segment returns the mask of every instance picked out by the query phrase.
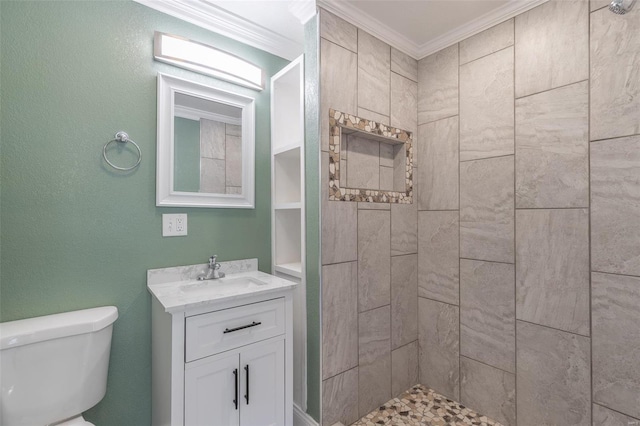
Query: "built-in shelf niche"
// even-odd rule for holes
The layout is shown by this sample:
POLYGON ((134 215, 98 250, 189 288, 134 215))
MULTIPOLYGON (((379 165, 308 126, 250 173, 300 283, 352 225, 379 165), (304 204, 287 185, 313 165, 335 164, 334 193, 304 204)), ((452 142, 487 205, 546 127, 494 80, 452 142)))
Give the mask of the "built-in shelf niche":
POLYGON ((301 203, 301 170, 300 145, 293 148, 279 153, 274 154, 274 167, 273 171, 274 175, 274 198, 276 207, 284 204, 297 203, 301 203))
POLYGON ((293 365, 293 385, 294 403, 303 413, 306 409, 307 392, 306 375, 306 342, 305 233, 304 152, 304 82, 303 57, 300 56, 271 78, 271 145, 272 261, 272 273, 277 276, 300 283, 294 291, 293 310, 294 323, 293 328, 293 365))
POLYGON ((334 201, 350 201, 384 203, 413 203, 413 134, 403 129, 396 128, 331 109, 329 113, 330 130, 329 153, 329 200, 334 201))
POLYGON ((301 88, 300 79, 296 72, 286 73, 273 81, 273 93, 272 108, 277 112, 272 117, 272 134, 278 136, 272 139, 272 150, 277 153, 284 148, 300 145, 304 136, 303 127, 303 111, 297 99, 301 99, 301 88))

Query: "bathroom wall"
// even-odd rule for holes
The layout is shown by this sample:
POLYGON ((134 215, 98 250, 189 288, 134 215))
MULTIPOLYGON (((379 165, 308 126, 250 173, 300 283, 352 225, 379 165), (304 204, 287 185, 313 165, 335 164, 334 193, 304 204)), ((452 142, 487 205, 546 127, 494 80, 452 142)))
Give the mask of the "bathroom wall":
POLYGON ((395 204, 328 201, 329 135, 329 108, 414 132, 417 128, 417 61, 340 18, 320 9, 320 82, 321 164, 322 356, 322 425, 330 425, 338 421, 349 424, 415 383, 418 379, 417 302, 418 241, 417 236, 417 204, 395 204))
POLYGON ((419 61, 418 75, 418 265, 420 382, 507 425, 615 425, 640 424, 640 308, 640 9, 619 17, 606 10, 607 1, 551 1, 419 61))
MULTIPOLYGON (((117 305, 120 315, 114 330, 108 389, 104 400, 87 414, 87 419, 98 425, 148 425, 151 419, 150 340, 150 296, 146 289, 146 269, 206 262, 207 257, 216 252, 224 260, 258 257, 261 271, 270 270, 269 88, 260 93, 153 61, 153 30, 178 34, 215 45, 264 66, 268 78, 288 62, 129 1, 70 2, 0 2, 1 26, 1 180, 1 246, 0 320, 5 321, 103 305, 117 305), (156 74, 160 71, 256 97, 256 210, 155 208, 156 74), (119 130, 126 130, 142 149, 141 167, 130 173, 119 173, 104 164, 101 155, 102 146, 119 130), (189 236, 164 239, 161 235, 161 213, 188 213, 189 236)), ((123 155, 113 160, 124 163, 131 160, 123 155)))

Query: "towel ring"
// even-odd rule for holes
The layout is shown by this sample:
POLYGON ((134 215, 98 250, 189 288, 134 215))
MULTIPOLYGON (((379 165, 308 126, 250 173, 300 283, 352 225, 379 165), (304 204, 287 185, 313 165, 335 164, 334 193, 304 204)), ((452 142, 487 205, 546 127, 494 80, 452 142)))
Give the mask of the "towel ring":
POLYGON ((142 155, 140 147, 134 141, 130 139, 127 133, 123 131, 118 131, 115 135, 114 139, 111 140, 104 145, 103 150, 103 158, 109 165, 115 169, 123 171, 129 171, 135 168, 140 164, 142 155), (130 143, 134 145, 138 152, 138 158, 136 162, 133 166, 129 167, 120 167, 113 164, 107 157, 106 151, 109 145, 114 142, 123 143, 123 144, 130 143))

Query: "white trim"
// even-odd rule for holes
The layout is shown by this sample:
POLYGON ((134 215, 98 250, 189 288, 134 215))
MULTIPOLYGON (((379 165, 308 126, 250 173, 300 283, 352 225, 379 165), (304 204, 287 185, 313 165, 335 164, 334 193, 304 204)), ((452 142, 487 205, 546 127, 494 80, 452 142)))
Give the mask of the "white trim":
POLYGON ((288 9, 303 25, 305 24, 316 15, 317 11, 316 6, 314 0, 292 0, 289 5, 288 9))
POLYGON ((350 22, 401 51, 419 60, 429 55, 461 41, 467 38, 548 1, 549 0, 511 0, 507 4, 481 16, 462 26, 455 28, 428 42, 421 45, 409 39, 384 23, 368 15, 361 9, 354 6, 349 2, 338 0, 317 0, 319 6, 350 22))
POLYGON ((305 412, 294 402, 293 407, 293 426, 319 426, 319 424, 310 416, 305 412))
POLYGON ((250 209, 255 208, 255 98, 230 92, 158 72, 157 85, 157 144, 156 187, 156 206, 177 207, 243 208, 250 209), (242 109, 242 194, 220 194, 174 191, 174 150, 173 150, 175 97, 177 92, 227 104, 242 109))
POLYGON ((421 59, 443 49, 481 32, 540 5, 549 0, 512 0, 504 6, 493 10, 485 14, 462 26, 456 28, 420 46, 417 57, 417 59, 421 59))
POLYGON ((303 50, 303 46, 299 43, 229 12, 204 0, 133 0, 138 3, 220 34, 286 59, 290 61, 296 58, 303 50))
POLYGON ((228 116, 198 109, 181 105, 174 105, 174 116, 191 120, 200 121, 198 120, 205 119, 225 123, 235 125, 242 125, 242 119, 228 116))

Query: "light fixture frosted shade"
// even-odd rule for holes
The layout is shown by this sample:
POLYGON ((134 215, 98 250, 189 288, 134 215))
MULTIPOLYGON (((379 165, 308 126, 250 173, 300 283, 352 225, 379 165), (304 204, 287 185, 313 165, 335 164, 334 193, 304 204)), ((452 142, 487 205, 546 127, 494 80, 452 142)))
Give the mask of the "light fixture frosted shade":
POLYGON ((225 80, 254 89, 264 90, 264 74, 261 68, 234 55, 201 43, 181 37, 155 31, 154 38, 154 56, 156 60, 164 62, 183 68, 225 80))

